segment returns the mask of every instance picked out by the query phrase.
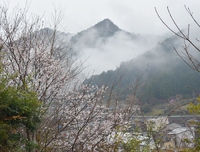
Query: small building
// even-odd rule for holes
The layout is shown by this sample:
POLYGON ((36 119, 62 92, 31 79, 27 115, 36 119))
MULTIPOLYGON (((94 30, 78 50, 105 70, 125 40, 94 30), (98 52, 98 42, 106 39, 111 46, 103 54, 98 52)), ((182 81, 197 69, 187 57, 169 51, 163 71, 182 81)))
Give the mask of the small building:
POLYGON ((171 142, 172 140, 175 144, 176 148, 189 148, 194 147, 194 143, 193 140, 195 139, 194 128, 195 127, 179 127, 181 128, 176 128, 172 130, 172 131, 168 133, 169 137, 170 139, 171 137, 171 142))
POLYGON ((168 117, 160 117, 156 118, 151 118, 146 120, 146 126, 148 130, 151 129, 153 131, 157 131, 163 128, 168 124, 169 124, 168 117))
POLYGON ((159 136, 161 139, 160 143, 162 146, 163 147, 165 143, 171 142, 171 137, 167 134, 170 132, 175 129, 179 128, 183 127, 182 126, 176 123, 170 123, 172 124, 167 124, 164 128, 160 130, 158 134, 159 134, 159 136))

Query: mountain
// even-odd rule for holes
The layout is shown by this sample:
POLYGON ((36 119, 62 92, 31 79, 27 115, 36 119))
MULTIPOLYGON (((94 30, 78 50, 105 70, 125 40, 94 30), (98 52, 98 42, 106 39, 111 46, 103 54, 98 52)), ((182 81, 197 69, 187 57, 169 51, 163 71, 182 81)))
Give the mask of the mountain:
POLYGON ((105 19, 85 30, 78 33, 73 36, 70 41, 71 45, 71 52, 74 52, 77 56, 82 58, 83 61, 86 61, 85 64, 87 68, 85 71, 86 75, 90 74, 94 72, 95 74, 99 74, 103 71, 110 70, 108 69, 113 69, 123 61, 130 60, 135 57, 145 52, 147 49, 152 48, 160 41, 162 41, 164 38, 160 36, 150 35, 144 35, 132 33, 125 31, 120 28, 109 19, 105 19))
MULTIPOLYGON (((85 30, 79 32, 73 35, 69 33, 66 33, 58 31, 57 30, 56 45, 59 49, 57 50, 64 50, 69 52, 73 57, 81 59, 84 63, 85 67, 88 67, 84 71, 84 75, 91 75, 92 73, 96 74, 100 74, 102 71, 106 71, 111 69, 115 69, 121 62, 125 61, 130 60, 143 53, 150 48, 153 48, 157 43, 162 41, 165 37, 153 35, 145 35, 137 34, 125 31, 120 28, 109 19, 105 19, 101 21, 85 30)), ((46 28, 39 31, 44 35, 52 35, 54 30, 46 28)))
MULTIPOLYGON (((128 61, 122 62, 119 67, 114 70, 110 70, 102 73, 98 75, 94 75, 89 79, 86 80, 85 83, 91 82, 100 86, 103 85, 107 85, 111 87, 115 84, 114 90, 117 92, 123 92, 123 97, 122 95, 121 100, 126 100, 127 97, 133 94, 134 87, 137 84, 141 84, 138 86, 138 92, 140 95, 141 102, 145 104, 162 104, 162 102, 167 100, 170 98, 174 98, 178 95, 182 95, 185 97, 192 97, 196 91, 197 95, 200 91, 200 77, 199 73, 193 70, 181 60, 174 50, 174 46, 178 50, 182 50, 182 41, 178 38, 176 36, 172 36, 159 43, 153 48, 140 55, 133 59, 128 61)), ((198 59, 200 59, 200 56, 194 56, 198 59)))
POLYGON ((149 36, 153 39, 158 36, 149 35, 145 35, 143 36, 128 32, 121 29, 116 25, 109 19, 104 19, 93 26, 85 30, 78 33, 71 38, 71 42, 75 45, 77 45, 77 43, 84 45, 88 47, 91 47, 95 45, 95 43, 101 40, 105 40, 103 41, 105 42, 111 38, 113 37, 117 38, 116 37, 123 35, 128 39, 130 39, 134 41, 140 41, 140 43, 143 39, 147 40, 149 36))
POLYGON ((72 50, 78 54, 80 53, 82 49, 87 48, 94 48, 100 43, 106 43, 107 39, 114 36, 116 33, 122 31, 119 27, 115 25, 112 21, 108 19, 103 19, 105 20, 101 21, 93 26, 85 30, 78 33, 74 36, 71 39, 72 47, 73 45, 72 50))
POLYGON ((50 41, 53 41, 53 39, 55 40, 54 43, 54 51, 55 49, 54 55, 56 56, 65 54, 69 56, 69 57, 74 56, 75 56, 75 54, 71 48, 71 39, 73 36, 73 34, 69 33, 62 32, 60 31, 56 31, 56 32, 52 29, 48 28, 44 28, 34 32, 35 37, 39 37, 39 38, 44 40, 47 39, 50 41))
MULTIPOLYGON (((67 42, 68 41, 69 42, 71 38, 73 35, 74 34, 62 32, 60 31, 56 31, 56 40, 60 42, 61 40, 67 42)), ((36 36, 37 34, 41 36, 45 36, 52 37, 54 33, 54 30, 49 28, 44 28, 38 31, 35 31, 36 36)))

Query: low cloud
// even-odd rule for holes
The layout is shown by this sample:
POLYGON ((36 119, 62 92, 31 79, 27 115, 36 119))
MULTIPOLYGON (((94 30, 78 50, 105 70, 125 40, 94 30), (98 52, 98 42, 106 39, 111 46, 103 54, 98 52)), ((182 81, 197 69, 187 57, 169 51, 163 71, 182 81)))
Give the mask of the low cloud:
POLYGON ((96 44, 91 47, 86 46, 88 45, 84 45, 86 39, 89 40, 90 38, 94 38, 96 37, 92 34, 96 34, 96 32, 94 31, 88 35, 90 37, 83 37, 83 39, 79 39, 80 42, 84 42, 79 44, 82 47, 79 47, 79 51, 78 51, 80 55, 82 60, 86 62, 85 63, 86 68, 84 72, 86 74, 99 74, 104 71, 117 69, 116 68, 120 65, 121 62, 133 59, 134 58, 148 50, 154 47, 156 44, 164 39, 165 38, 157 36, 149 35, 136 35, 132 34, 122 31, 115 33, 115 35, 111 37, 105 38, 96 38, 96 42, 94 43, 96 44))

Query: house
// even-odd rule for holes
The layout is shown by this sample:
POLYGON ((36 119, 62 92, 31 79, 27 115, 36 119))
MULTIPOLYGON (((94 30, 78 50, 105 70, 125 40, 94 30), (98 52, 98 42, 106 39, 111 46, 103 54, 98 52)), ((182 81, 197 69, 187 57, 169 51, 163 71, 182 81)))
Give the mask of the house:
POLYGON ((179 124, 175 123, 169 123, 171 124, 167 124, 166 127, 162 130, 166 130, 164 131, 169 132, 177 128, 183 127, 179 124))
POLYGON ((158 134, 159 138, 161 138, 160 144, 163 146, 161 147, 163 147, 165 143, 171 142, 171 138, 168 134, 168 133, 177 128, 181 128, 182 126, 176 123, 170 123, 172 124, 167 124, 165 127, 160 130, 158 134))
POLYGON ((178 127, 180 128, 176 128, 172 130, 172 131, 168 133, 168 135, 172 142, 173 141, 175 143, 175 147, 178 148, 189 148, 194 147, 194 143, 193 140, 195 139, 194 128, 195 127, 178 127))

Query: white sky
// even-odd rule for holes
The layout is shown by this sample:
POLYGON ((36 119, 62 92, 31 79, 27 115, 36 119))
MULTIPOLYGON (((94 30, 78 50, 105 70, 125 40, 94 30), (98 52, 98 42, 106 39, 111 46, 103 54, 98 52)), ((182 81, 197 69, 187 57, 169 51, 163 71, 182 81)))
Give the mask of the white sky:
POLYGON ((44 15, 47 19, 52 13, 55 8, 60 9, 64 16, 62 23, 63 26, 68 28, 65 32, 76 33, 86 29, 100 21, 108 17, 111 20, 122 29, 131 32, 138 34, 163 34, 169 32, 160 21, 156 15, 153 7, 157 7, 158 10, 163 19, 170 23, 168 19, 167 11, 166 7, 169 6, 171 11, 178 23, 182 28, 186 27, 187 23, 192 22, 185 10, 184 5, 188 6, 193 11, 195 16, 200 19, 199 13, 200 1, 198 0, 0 0, 0 4, 6 3, 7 5, 9 2, 9 7, 11 8, 17 5, 23 7, 27 1, 30 7, 30 12, 41 16, 44 15))

